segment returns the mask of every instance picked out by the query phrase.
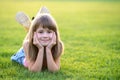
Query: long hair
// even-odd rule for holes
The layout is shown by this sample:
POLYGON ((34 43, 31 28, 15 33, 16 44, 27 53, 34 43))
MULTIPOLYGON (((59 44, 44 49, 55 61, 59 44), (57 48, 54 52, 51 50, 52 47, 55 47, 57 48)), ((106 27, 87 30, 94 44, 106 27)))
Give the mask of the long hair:
POLYGON ((35 61, 37 57, 38 53, 38 49, 33 43, 33 39, 34 33, 39 27, 46 28, 47 28, 54 31, 56 36, 56 43, 53 47, 51 51, 54 59, 55 59, 60 56, 63 50, 63 44, 61 40, 60 41, 59 33, 56 22, 50 14, 44 14, 46 13, 42 14, 41 14, 38 16, 33 20, 28 33, 27 37, 24 39, 30 41, 28 43, 29 47, 28 45, 28 53, 30 60, 35 61))

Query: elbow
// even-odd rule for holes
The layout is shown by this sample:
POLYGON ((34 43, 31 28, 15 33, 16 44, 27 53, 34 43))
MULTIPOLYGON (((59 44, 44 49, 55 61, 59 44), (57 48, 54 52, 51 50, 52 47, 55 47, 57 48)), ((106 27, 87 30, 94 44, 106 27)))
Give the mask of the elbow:
POLYGON ((60 69, 60 67, 56 67, 58 68, 55 68, 47 69, 51 72, 58 72, 60 69))
POLYGON ((37 68, 31 67, 27 68, 30 70, 28 71, 35 72, 40 72, 42 70, 37 68))
POLYGON ((37 72, 37 70, 33 68, 29 68, 28 67, 29 71, 33 72, 37 72))

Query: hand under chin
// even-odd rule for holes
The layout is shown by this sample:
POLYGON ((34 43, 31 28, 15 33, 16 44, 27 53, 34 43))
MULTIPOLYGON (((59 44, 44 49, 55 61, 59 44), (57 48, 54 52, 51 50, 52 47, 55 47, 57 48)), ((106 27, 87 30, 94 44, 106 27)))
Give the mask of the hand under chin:
POLYGON ((48 43, 42 43, 42 46, 46 47, 47 45, 48 47, 48 43))

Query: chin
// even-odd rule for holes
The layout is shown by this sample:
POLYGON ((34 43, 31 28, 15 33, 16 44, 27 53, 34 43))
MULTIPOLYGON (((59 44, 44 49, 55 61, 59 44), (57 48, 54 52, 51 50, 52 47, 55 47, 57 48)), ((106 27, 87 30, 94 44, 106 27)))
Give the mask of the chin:
POLYGON ((45 47, 49 44, 41 44, 45 47))
POLYGON ((43 45, 45 47, 48 45, 43 45))
POLYGON ((44 46, 44 47, 48 46, 49 42, 41 42, 42 46, 44 46))

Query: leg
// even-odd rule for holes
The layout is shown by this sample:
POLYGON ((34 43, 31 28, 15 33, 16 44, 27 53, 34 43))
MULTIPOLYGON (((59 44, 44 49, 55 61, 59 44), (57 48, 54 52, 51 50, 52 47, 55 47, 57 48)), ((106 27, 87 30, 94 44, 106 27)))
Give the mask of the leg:
POLYGON ((18 12, 16 15, 16 21, 23 26, 24 26, 27 31, 28 31, 31 24, 31 19, 30 21, 29 15, 28 17, 25 13, 21 12, 18 12))

